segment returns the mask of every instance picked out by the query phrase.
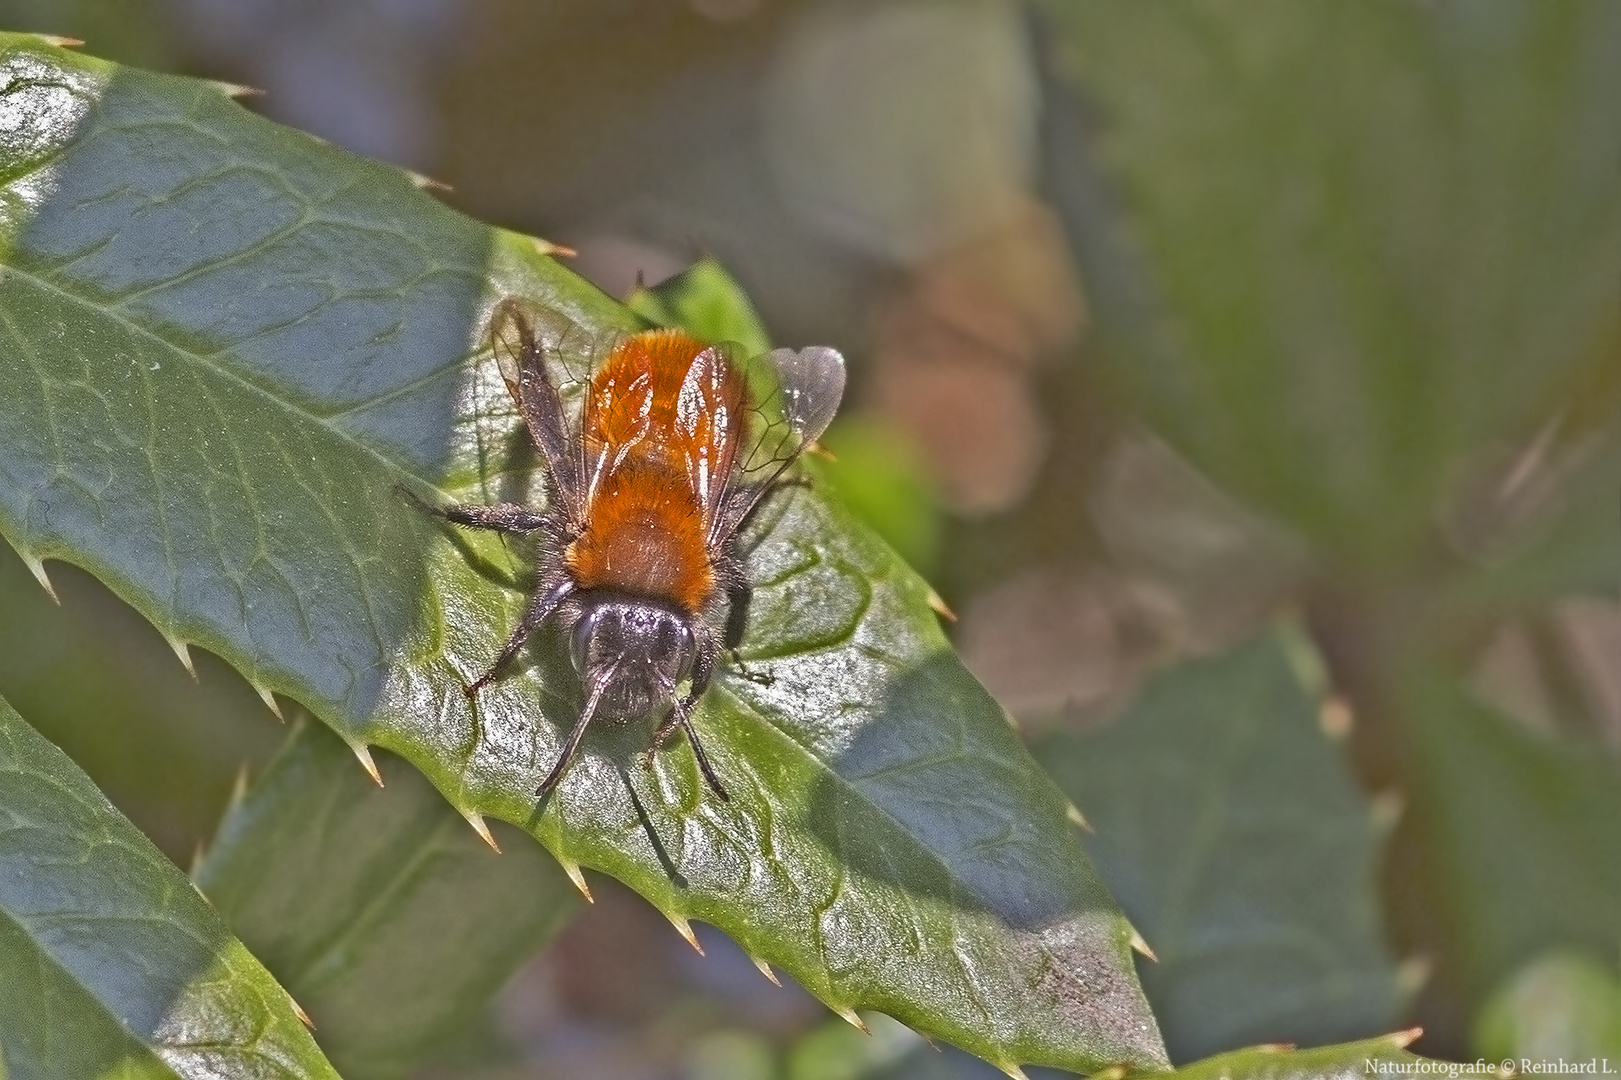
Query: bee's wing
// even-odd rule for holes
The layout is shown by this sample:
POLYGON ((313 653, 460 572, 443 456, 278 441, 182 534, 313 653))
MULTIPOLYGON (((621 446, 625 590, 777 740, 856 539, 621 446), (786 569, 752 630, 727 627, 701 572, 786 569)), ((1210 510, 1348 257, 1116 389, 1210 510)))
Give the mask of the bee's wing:
POLYGON ((558 388, 548 368, 545 343, 536 327, 547 311, 530 301, 508 296, 497 305, 491 317, 489 329, 492 350, 509 393, 518 406, 525 423, 553 481, 552 489, 572 521, 580 520, 582 509, 580 455, 568 426, 558 388))
POLYGON ((814 346, 799 350, 777 349, 747 366, 749 395, 755 404, 745 412, 742 434, 734 445, 735 453, 719 474, 721 482, 706 502, 710 510, 710 548, 719 547, 765 493, 800 454, 826 431, 841 401, 846 380, 843 356, 830 347, 814 346))

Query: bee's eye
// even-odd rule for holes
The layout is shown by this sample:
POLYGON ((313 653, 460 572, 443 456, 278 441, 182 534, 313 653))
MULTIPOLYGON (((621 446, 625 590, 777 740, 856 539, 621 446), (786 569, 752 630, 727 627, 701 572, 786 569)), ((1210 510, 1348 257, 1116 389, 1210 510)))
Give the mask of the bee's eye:
POLYGON ((598 608, 587 612, 576 624, 571 635, 570 646, 571 659, 576 671, 582 675, 587 673, 592 638, 596 635, 607 614, 605 609, 598 608))

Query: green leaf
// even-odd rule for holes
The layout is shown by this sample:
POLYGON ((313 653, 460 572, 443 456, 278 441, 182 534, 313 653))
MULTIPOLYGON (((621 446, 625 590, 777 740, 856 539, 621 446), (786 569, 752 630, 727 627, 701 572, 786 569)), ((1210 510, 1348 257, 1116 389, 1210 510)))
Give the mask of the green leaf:
POLYGON ((638 288, 627 301, 627 306, 656 325, 677 326, 706 341, 731 341, 743 346, 747 356, 758 356, 772 349, 772 342, 753 305, 737 283, 715 259, 706 256, 682 272, 650 288, 638 288))
POLYGON ((1494 441, 1523 441, 1580 399, 1614 354, 1601 347, 1617 317, 1615 253, 1621 243, 1621 195, 1614 164, 1621 152, 1621 10, 1603 0, 1550 4, 1514 0, 1432 5, 1385 0, 1351 4, 1278 0, 1248 6, 1240 19, 1221 0, 1136 4, 1047 2, 1061 53, 1060 81, 1075 92, 1054 102, 1059 199, 1071 224, 1114 373, 1131 398, 1191 462, 1232 490, 1280 515, 1350 567, 1384 569, 1426 549, 1436 509, 1462 460, 1494 441), (1123 215, 1099 208, 1118 198, 1123 215))
POLYGON ((498 856, 415 770, 390 755, 376 762, 386 786, 381 790, 365 775, 348 746, 320 725, 300 723, 266 772, 231 809, 193 878, 230 927, 279 978, 313 1019, 317 1041, 349 1080, 402 1075, 444 1039, 476 1021, 495 992, 573 914, 575 891, 553 860, 512 832, 498 856))
POLYGON ((530 241, 470 222, 415 190, 405 175, 245 114, 212 85, 122 69, 16 37, 0 39, 0 200, 6 252, 0 272, 0 394, 0 529, 34 566, 55 557, 87 567, 174 639, 202 643, 263 687, 297 699, 347 741, 391 748, 422 770, 457 809, 521 824, 568 866, 591 865, 630 884, 676 921, 707 919, 838 1009, 875 1008, 999 1063, 1047 1062, 1084 1071, 1115 1062, 1163 1063, 1163 1049, 1131 965, 1129 931, 1065 822, 1066 803, 1015 739, 999 709, 952 654, 928 607, 928 587, 836 506, 798 487, 772 498, 744 536, 746 570, 756 586, 740 650, 750 672, 725 668, 695 717, 733 801, 706 794, 689 750, 678 742, 638 769, 649 726, 600 724, 554 797, 537 809, 532 795, 581 706, 578 683, 549 632, 471 708, 461 688, 489 665, 522 609, 530 555, 522 543, 438 529, 393 492, 402 480, 476 502, 525 497, 527 445, 490 358, 477 352, 495 295, 527 295, 569 322, 563 353, 640 320, 537 253, 530 241))
POLYGON ((1621 926, 1616 898, 1621 897, 1621 765, 1612 754, 1535 734, 1464 695, 1443 673, 1428 670, 1405 688, 1402 706, 1407 715, 1412 825, 1423 834, 1427 891, 1459 969, 1455 974, 1470 997, 1482 998, 1530 958, 1563 946, 1608 960, 1621 954, 1621 926))
POLYGON ((0 700, 0 1075, 13 1080, 99 1077, 337 1077, 299 1020, 289 996, 221 922, 181 873, 113 807, 82 772, 0 700))
POLYGON ((1402 998, 1380 922, 1376 867, 1383 835, 1348 769, 1343 747, 1329 740, 1318 723, 1322 700, 1318 659, 1297 631, 1270 631, 1223 655, 1181 663, 1150 681, 1128 708, 1104 729, 1087 735, 1054 734, 1036 746, 1037 755, 1094 826, 1086 846, 1107 882, 1160 959, 1142 974, 1175 1061, 1250 1043, 1288 1041, 1308 1045, 1390 1029, 1402 998))
MULTIPOLYGON (((1120 1080, 1148 1076, 1161 1080, 1356 1080, 1367 1077, 1408 1078, 1413 1076, 1468 1077, 1495 1077, 1505 1080, 1512 1074, 1498 1072, 1496 1059, 1455 1065, 1421 1057, 1404 1050, 1418 1032, 1406 1031, 1353 1043, 1303 1050, 1272 1044, 1241 1049, 1195 1062, 1169 1073, 1100 1074, 1120 1080)), ((1000 1080, 984 1063, 950 1051, 942 1053, 921 1045, 892 1063, 856 1073, 832 1073, 840 1079, 854 1075, 870 1080, 1000 1080)), ((1052 1074, 1042 1073, 1041 1080, 1052 1074)))
POLYGON ((1199 1061, 1164 1075, 1167 1080, 1364 1080, 1369 1077, 1407 1078, 1415 1075, 1508 1077, 1496 1070, 1496 1063, 1478 1062, 1457 1066, 1421 1057, 1404 1050, 1417 1031, 1305 1050, 1263 1046, 1234 1051, 1199 1061))
POLYGON ((1613 964, 1607 966, 1580 954, 1557 949, 1536 959, 1513 976, 1494 994, 1478 1017, 1473 1043, 1487 1060, 1524 1059, 1547 1063, 1588 1061, 1596 1057, 1611 1062, 1613 1068, 1621 1069, 1621 978, 1613 964))

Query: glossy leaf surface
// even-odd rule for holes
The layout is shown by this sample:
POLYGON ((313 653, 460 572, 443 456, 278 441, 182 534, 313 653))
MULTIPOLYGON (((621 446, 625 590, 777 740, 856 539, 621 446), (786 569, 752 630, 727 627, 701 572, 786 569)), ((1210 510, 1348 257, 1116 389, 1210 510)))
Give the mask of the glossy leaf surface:
POLYGON ((488 667, 522 608, 532 553, 521 542, 438 529, 394 492, 400 482, 477 503, 525 497, 534 460, 490 359, 478 349, 496 296, 523 294, 558 314, 563 361, 577 360, 595 337, 640 321, 515 237, 468 221, 415 190, 405 175, 247 115, 212 85, 115 68, 15 36, 0 43, 0 170, 6 265, 0 276, 0 391, 17 404, 0 415, 0 530, 31 562, 60 557, 87 567, 174 639, 203 643, 263 687, 296 699, 349 742, 383 745, 412 761, 458 809, 520 823, 566 863, 593 866, 626 881, 677 921, 707 919, 840 1010, 876 1008, 1000 1063, 1043 1062, 1084 1070, 1117 1062, 1163 1063, 1163 1050, 1131 965, 1129 928, 1092 871, 1065 818, 1065 803, 946 644, 927 605, 928 588, 836 506, 800 488, 770 499, 744 535, 747 572, 756 586, 740 648, 750 671, 723 670, 695 718, 732 802, 706 795, 688 747, 674 742, 647 772, 636 766, 649 726, 599 724, 553 798, 537 809, 532 795, 580 706, 579 686, 549 633, 471 707, 461 688, 488 667))
POLYGON ((292 999, 225 926, 180 872, 110 804, 84 773, 0 700, 0 1074, 11 1080, 112 1076, 136 1078, 337 1078, 297 1016, 292 999))

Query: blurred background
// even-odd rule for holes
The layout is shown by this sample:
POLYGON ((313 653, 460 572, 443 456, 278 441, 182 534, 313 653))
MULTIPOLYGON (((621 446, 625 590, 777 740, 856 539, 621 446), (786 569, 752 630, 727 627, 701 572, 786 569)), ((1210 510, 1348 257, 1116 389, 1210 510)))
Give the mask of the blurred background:
MULTIPOLYGON (((1143 975, 1176 1060, 1263 1039, 1313 1042, 1423 1025, 1422 1053, 1465 1060, 1527 1050, 1621 1061, 1621 124, 1621 7, 1596 0, 1175 3, 739 0, 0 0, 0 27, 60 33, 111 59, 255 87, 248 108, 448 184, 439 197, 470 215, 574 248, 573 268, 617 297, 713 254, 741 281, 779 342, 835 344, 852 360, 851 400, 829 437, 841 494, 925 574, 957 614, 951 636, 1098 831, 1092 856, 1163 962, 1143 975), (1329 781, 1367 836, 1333 873, 1290 885, 1289 910, 1348 954, 1311 971, 1245 968, 1273 988, 1359 972, 1329 1016, 1236 1022, 1178 981, 1176 917, 1221 918, 1193 884, 1174 918, 1130 874, 1149 852, 1109 846, 1110 815, 1153 786, 1116 796, 1099 777, 1099 754, 1134 712, 1140 685, 1232 650, 1281 619, 1318 659, 1329 781)), ((816 1078, 984 1075, 984 1065, 924 1049, 898 1025, 862 1037, 794 988, 766 993, 750 962, 714 932, 698 958, 643 901, 602 879, 592 906, 503 992, 487 1021, 423 1074, 437 1077, 816 1078)), ((182 866, 212 831, 239 765, 264 763, 284 733, 230 669, 201 654, 194 683, 146 624, 83 574, 53 565, 57 608, 9 550, 0 556, 0 692, 73 756, 182 866)), ((1200 870, 1243 899, 1277 882, 1243 876, 1246 852, 1200 870)))

